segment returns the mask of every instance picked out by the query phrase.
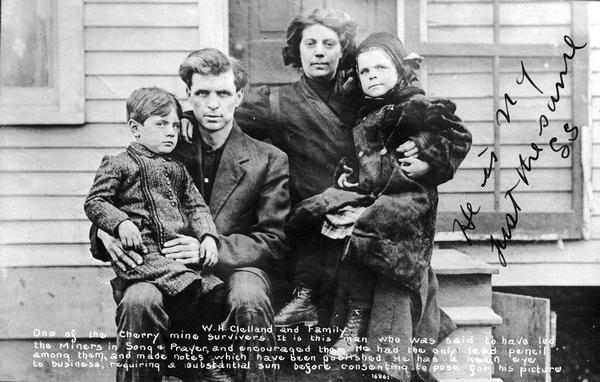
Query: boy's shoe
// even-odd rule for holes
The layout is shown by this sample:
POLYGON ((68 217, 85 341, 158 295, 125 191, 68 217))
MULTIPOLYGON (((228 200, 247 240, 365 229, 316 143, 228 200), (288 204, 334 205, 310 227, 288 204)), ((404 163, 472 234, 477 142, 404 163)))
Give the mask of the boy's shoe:
POLYGON ((304 324, 308 326, 316 325, 318 321, 318 317, 317 308, 314 303, 314 291, 308 288, 300 287, 295 289, 292 298, 276 315, 274 319, 275 326, 282 327, 292 326, 300 324, 304 324))
POLYGON ((369 316, 369 310, 364 309, 349 307, 348 317, 346 325, 340 337, 330 349, 329 354, 330 359, 335 360, 339 360, 356 359, 360 353, 358 346, 361 344, 367 329, 369 316))

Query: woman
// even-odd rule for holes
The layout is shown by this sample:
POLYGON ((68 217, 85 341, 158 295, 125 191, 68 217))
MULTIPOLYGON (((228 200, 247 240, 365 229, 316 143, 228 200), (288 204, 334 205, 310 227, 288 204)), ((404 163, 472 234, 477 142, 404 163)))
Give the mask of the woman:
MULTIPOLYGON (((290 167, 290 193, 293 207, 305 199, 315 196, 332 185, 337 163, 343 157, 350 158, 348 165, 357 169, 352 131, 362 98, 358 89, 352 82, 349 75, 354 63, 356 24, 346 13, 329 9, 314 9, 295 17, 288 26, 286 45, 283 50, 284 63, 302 69, 302 76, 297 82, 274 89, 263 87, 247 97, 245 102, 237 111, 236 118, 243 130, 257 138, 269 140, 288 154, 290 167)), ((343 252, 343 241, 325 237, 305 226, 306 234, 294 235, 302 238, 292 243, 295 248, 297 262, 294 279, 296 288, 293 297, 276 316, 275 323, 280 326, 289 326, 301 323, 328 322, 328 313, 322 308, 317 316, 315 302, 328 307, 332 293, 333 280, 343 252)), ((420 335, 429 338, 443 338, 453 329, 453 325, 445 315, 442 319, 436 302, 437 280, 430 268, 425 272, 419 292, 412 292, 383 278, 377 283, 369 328, 369 339, 386 334, 405 338, 420 335), (395 317, 379 313, 383 303, 386 309, 393 308, 402 318, 404 322, 398 322, 395 317), (440 332, 440 319, 447 326, 440 332), (388 333, 380 328, 393 328, 388 333)), ((449 180, 460 161, 447 159, 448 167, 437 166, 425 175, 430 184, 436 185, 449 180)), ((407 156, 414 156, 419 150, 411 140, 399 146, 398 151, 407 156)), ((344 204, 344 192, 327 194, 335 203, 344 204)), ((387 372, 395 378, 406 380, 411 377, 391 368, 387 372)), ((415 370, 420 365, 410 364, 409 368, 415 370)), ((424 163, 416 158, 411 163, 424 163)), ((394 363, 391 356, 385 362, 394 363)))

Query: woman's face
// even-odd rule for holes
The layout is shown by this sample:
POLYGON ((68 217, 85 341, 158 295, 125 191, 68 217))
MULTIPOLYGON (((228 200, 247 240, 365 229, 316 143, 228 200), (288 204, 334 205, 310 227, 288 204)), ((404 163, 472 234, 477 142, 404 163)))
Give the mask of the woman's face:
POLYGON ((398 71, 387 53, 380 49, 374 49, 360 53, 357 58, 357 64, 359 77, 362 89, 364 94, 371 97, 381 97, 393 89, 398 81, 398 71))
POLYGON ((315 24, 304 28, 302 35, 302 39, 300 42, 300 53, 303 72, 311 79, 322 80, 329 80, 333 79, 336 73, 338 65, 342 55, 342 50, 338 34, 333 30, 320 24, 315 24))

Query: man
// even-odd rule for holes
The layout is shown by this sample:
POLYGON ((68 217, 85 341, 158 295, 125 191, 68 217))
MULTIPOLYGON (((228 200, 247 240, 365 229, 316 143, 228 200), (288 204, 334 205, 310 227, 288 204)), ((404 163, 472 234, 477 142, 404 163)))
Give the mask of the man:
MULTIPOLYGON (((208 48, 191 53, 180 66, 179 75, 185 83, 198 130, 191 143, 182 142, 175 151, 177 157, 183 161, 211 210, 220 236, 219 260, 213 271, 225 282, 225 291, 214 290, 198 302, 198 313, 206 321, 211 321, 210 315, 218 312, 221 303, 225 311, 221 320, 224 326, 270 328, 273 321, 273 311, 270 300, 271 293, 268 273, 285 252, 283 226, 290 209, 288 186, 289 171, 286 155, 274 147, 246 136, 239 128, 233 117, 235 109, 241 104, 247 76, 241 64, 227 57, 218 50, 208 48)), ((166 347, 169 332, 173 331, 172 322, 177 320, 176 313, 163 301, 162 296, 151 283, 140 283, 129 286, 124 292, 115 291, 115 298, 118 304, 116 319, 119 333, 158 333, 156 340, 166 347)), ((100 231, 98 235, 102 242, 96 240, 96 232, 92 231, 92 252, 97 259, 110 260, 125 268, 135 267, 144 258, 133 252, 125 252, 118 241, 100 231)), ((163 254, 190 266, 203 263, 197 238, 180 235, 177 239, 165 243, 163 254)), ((133 369, 117 368, 117 381, 145 381, 159 379, 162 371, 149 368, 133 369)), ((255 354, 251 357, 246 354, 251 370, 233 369, 237 380, 264 378, 264 371, 257 369, 255 354)), ((203 369, 200 380, 227 380, 227 376, 218 369, 203 369)), ((263 345, 274 344, 274 334, 267 333, 263 345)), ((144 340, 129 337, 120 340, 134 345, 144 340)), ((127 349, 120 345, 117 337, 119 354, 127 349)), ((191 302, 199 300, 198 296, 187 296, 191 302)))

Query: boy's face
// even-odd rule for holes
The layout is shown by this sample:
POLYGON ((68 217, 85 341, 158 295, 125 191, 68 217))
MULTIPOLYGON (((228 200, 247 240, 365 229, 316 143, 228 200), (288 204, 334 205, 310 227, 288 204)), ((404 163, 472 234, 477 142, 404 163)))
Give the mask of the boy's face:
POLYGON ((188 90, 189 100, 196 118, 201 128, 211 132, 219 131, 225 129, 230 129, 233 125, 233 121, 235 109, 241 104, 243 97, 243 89, 236 90, 233 71, 230 71, 216 75, 202 75, 198 73, 193 73, 191 86, 188 90))
POLYGON ((398 81, 398 73, 395 66, 386 52, 380 49, 374 49, 359 54, 357 58, 357 66, 362 89, 365 95, 372 97, 380 97, 392 90, 398 81))
POLYGON ((143 124, 131 119, 129 120, 130 130, 138 142, 155 153, 160 154, 167 154, 174 150, 178 140, 180 121, 176 111, 173 107, 170 113, 166 116, 153 115, 147 118, 143 124))

